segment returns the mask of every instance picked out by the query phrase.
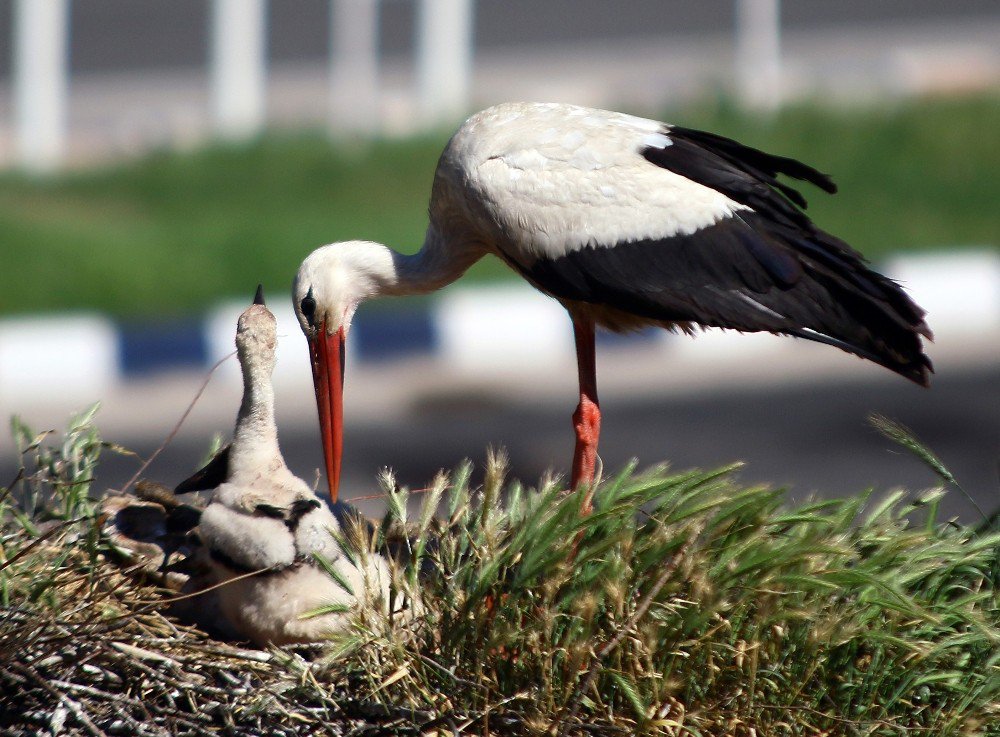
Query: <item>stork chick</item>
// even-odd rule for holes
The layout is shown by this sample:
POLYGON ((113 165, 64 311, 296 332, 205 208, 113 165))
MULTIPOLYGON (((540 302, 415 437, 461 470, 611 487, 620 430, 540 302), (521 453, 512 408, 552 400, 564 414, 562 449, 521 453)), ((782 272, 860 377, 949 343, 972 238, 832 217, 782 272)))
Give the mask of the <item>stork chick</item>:
POLYGON ((260 287, 254 302, 239 318, 236 345, 243 376, 244 392, 228 457, 228 474, 202 515, 198 531, 216 581, 225 582, 217 591, 220 612, 235 631, 258 645, 313 641, 347 627, 349 614, 341 612, 306 618, 302 615, 323 605, 367 606, 366 590, 387 603, 390 574, 385 560, 374 554, 356 567, 342 552, 332 534, 339 530, 338 520, 305 482, 287 468, 278 445, 271 377, 275 365, 276 319, 265 306, 260 287), (327 561, 350 592, 317 564, 317 555, 327 561))

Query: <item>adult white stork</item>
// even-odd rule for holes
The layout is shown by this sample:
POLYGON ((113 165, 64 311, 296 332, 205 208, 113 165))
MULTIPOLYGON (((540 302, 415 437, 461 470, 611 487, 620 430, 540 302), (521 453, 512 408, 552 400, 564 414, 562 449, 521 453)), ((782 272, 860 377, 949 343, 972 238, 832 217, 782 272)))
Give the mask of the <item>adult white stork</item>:
POLYGON ((863 257, 845 243, 817 228, 802 212, 807 203, 797 191, 776 178, 780 174, 835 192, 831 178, 793 159, 771 155, 720 136, 614 112, 560 104, 507 103, 476 113, 459 128, 443 151, 436 170, 429 207, 429 223, 422 249, 406 256, 376 242, 350 241, 322 246, 304 260, 293 283, 295 309, 310 346, 329 488, 336 500, 342 447, 343 353, 351 319, 360 302, 377 296, 427 293, 454 281, 485 254, 495 254, 538 289, 562 302, 574 327, 579 373, 580 403, 574 415, 576 442, 571 481, 573 487, 593 482, 600 422, 595 370, 595 324, 621 332, 652 325, 691 333, 697 325, 789 335, 829 344, 884 366, 924 386, 932 365, 923 351, 920 336, 932 337, 920 309, 895 282, 869 269, 863 257))

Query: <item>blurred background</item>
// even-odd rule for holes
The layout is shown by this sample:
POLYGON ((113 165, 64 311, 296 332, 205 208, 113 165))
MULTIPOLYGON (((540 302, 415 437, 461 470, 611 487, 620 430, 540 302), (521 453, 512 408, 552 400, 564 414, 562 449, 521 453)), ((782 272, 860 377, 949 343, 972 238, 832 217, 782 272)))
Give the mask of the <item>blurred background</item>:
MULTIPOLYGON (((947 464, 967 493, 952 489, 943 508, 971 522, 1000 506, 1000 5, 994 0, 700 0, 545 0, 0 0, 0 415, 19 415, 36 430, 64 427, 67 416, 100 399, 98 422, 104 436, 146 458, 161 445, 201 388, 210 366, 231 352, 236 317, 261 281, 283 328, 276 391, 283 449, 294 472, 313 480, 321 461, 305 342, 292 318, 288 286, 302 257, 322 243, 349 238, 376 239, 412 252, 421 244, 433 165, 448 136, 468 113, 507 99, 548 100, 611 108, 730 135, 749 145, 802 160, 833 176, 842 191, 834 197, 807 191, 811 216, 905 285, 926 309, 938 340, 928 349, 938 372, 929 391, 833 349, 786 339, 707 332, 695 339, 655 333, 601 340, 598 361, 604 423, 601 454, 609 474, 636 457, 641 466, 667 461, 676 469, 744 461, 742 480, 788 486, 796 497, 905 487, 915 494, 937 483, 930 471, 870 429, 866 417, 876 411, 911 427, 947 464)), ((487 445, 508 448, 514 474, 530 484, 548 469, 564 472, 572 455, 576 378, 570 324, 560 306, 526 287, 490 258, 436 297, 368 304, 359 312, 349 346, 343 498, 373 495, 378 468, 393 466, 401 483, 420 488, 437 472, 469 456, 481 466, 487 445)), ((144 475, 173 485, 200 465, 214 433, 229 434, 239 401, 238 369, 230 358, 213 376, 179 431, 144 475)), ((139 459, 107 456, 98 485, 119 486, 139 467, 139 459)), ((19 455, 6 429, 0 436, 0 485, 16 475, 19 455)))

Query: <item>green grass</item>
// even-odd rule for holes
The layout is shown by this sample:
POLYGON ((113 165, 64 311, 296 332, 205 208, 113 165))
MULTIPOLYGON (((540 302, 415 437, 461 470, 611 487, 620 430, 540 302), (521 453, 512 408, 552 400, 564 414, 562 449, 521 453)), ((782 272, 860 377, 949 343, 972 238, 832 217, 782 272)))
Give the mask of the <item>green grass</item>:
MULTIPOLYGON (((213 146, 189 153, 159 153, 131 163, 36 181, 11 173, 0 176, 0 255, 8 277, 0 301, 0 315, 41 310, 96 309, 135 318, 196 312, 224 297, 242 296, 260 280, 273 292, 286 290, 300 260, 315 246, 338 239, 370 237, 413 250, 422 240, 432 172, 447 133, 416 140, 335 147, 320 135, 275 135, 241 146, 213 146)), ((960 245, 1000 245, 1000 177, 1000 95, 911 100, 874 109, 832 109, 816 105, 798 105, 768 119, 742 114, 724 103, 668 113, 665 117, 681 124, 714 130, 775 153, 797 157, 833 175, 842 189, 836 197, 806 190, 815 220, 875 259, 895 250, 960 245)), ((474 269, 469 278, 494 278, 509 273, 492 258, 474 269)))
MULTIPOLYGON (((32 519, 0 489, 4 518, 0 548, 0 728, 43 732, 58 717, 78 735, 111 728, 181 729, 187 734, 335 734, 342 721, 357 734, 665 735, 691 737, 770 735, 998 737, 1000 728, 1000 535, 953 524, 935 515, 942 489, 909 500, 902 492, 786 506, 781 490, 741 486, 730 467, 711 471, 624 470, 598 487, 592 516, 580 516, 581 494, 563 494, 559 480, 544 480, 536 490, 505 481, 505 460, 493 453, 482 488, 471 488, 468 464, 432 482, 415 519, 407 519, 408 494, 386 475, 387 513, 375 533, 361 527, 344 530, 341 545, 353 555, 383 539, 403 540, 394 589, 420 599, 413 618, 389 620, 376 607, 357 615, 353 628, 310 652, 276 649, 257 653, 221 643, 163 618, 162 591, 113 563, 95 511, 72 490, 88 480, 101 445, 87 415, 73 421, 65 442, 35 447, 39 471, 24 471, 36 505, 32 519)), ((882 424, 933 467, 937 461, 900 427, 882 424)))
MULTIPOLYGON (((420 525, 407 570, 424 572, 417 584, 426 613, 404 647, 398 634, 363 628, 343 639, 330 664, 347 675, 352 690, 391 703, 416 704, 434 719, 455 706, 454 692, 463 692, 461 711, 502 729, 574 734, 582 723, 604 733, 689 735, 778 734, 962 734, 989 724, 985 734, 1000 734, 1000 610, 996 592, 999 537, 939 523, 934 513, 941 491, 907 503, 902 492, 880 499, 871 494, 786 508, 781 490, 739 486, 728 469, 674 473, 659 468, 637 475, 629 467, 597 489, 593 516, 580 516, 581 495, 563 495, 560 482, 544 482, 536 492, 503 481, 504 461, 489 461, 484 489, 469 490, 469 466, 433 485, 420 525), (446 499, 447 520, 430 520, 439 495, 446 499)), ((391 504, 386 524, 404 516, 405 498, 391 504)))

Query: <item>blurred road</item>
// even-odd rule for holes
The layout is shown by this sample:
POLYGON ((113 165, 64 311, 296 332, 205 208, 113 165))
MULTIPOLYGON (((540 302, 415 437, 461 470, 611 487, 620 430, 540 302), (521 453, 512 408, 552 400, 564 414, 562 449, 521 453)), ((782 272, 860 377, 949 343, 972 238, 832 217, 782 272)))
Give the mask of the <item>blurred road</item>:
MULTIPOLYGON (((600 454, 610 475, 636 457, 644 467, 667 460, 674 469, 711 468, 735 461, 747 462, 739 477, 745 482, 789 486, 799 500, 815 492, 828 496, 855 493, 872 485, 882 490, 903 487, 916 492, 937 483, 935 478, 921 463, 897 449, 868 425, 866 419, 874 411, 906 424, 937 453, 985 512, 1000 507, 1000 367, 944 377, 929 392, 892 378, 862 383, 841 380, 752 390, 732 388, 652 398, 616 397, 605 399, 600 454)), ((400 482, 420 489, 440 467, 450 468, 470 456, 481 469, 488 444, 505 448, 510 452, 515 477, 532 484, 549 468, 568 469, 573 449, 572 400, 562 407, 468 401, 465 406, 426 407, 403 424, 376 423, 347 429, 345 445, 350 462, 346 470, 346 496, 369 493, 374 472, 388 464, 397 471, 400 482)), ((301 461, 300 472, 316 466, 316 432, 289 436, 284 445, 301 461)), ((973 504, 954 493, 943 507, 945 514, 977 520, 973 504)))
MULTIPOLYGON (((809 377, 789 375, 742 388, 710 379, 703 384, 669 385, 640 396, 615 382, 616 365, 604 366, 602 459, 611 474, 635 456, 646 466, 668 459, 674 469, 714 467, 742 459, 748 465, 739 473, 742 481, 791 486, 795 497, 855 493, 871 485, 882 491, 902 486, 914 493, 936 484, 936 479, 923 465, 872 430, 865 420, 874 411, 907 425, 935 451, 986 513, 1000 507, 998 464, 1000 444, 1000 366, 995 362, 942 368, 929 391, 848 358, 847 372, 809 377)), ((548 468, 566 469, 572 452, 573 373, 559 372, 545 380, 564 385, 557 391, 510 384, 492 389, 487 381, 457 388, 446 379, 432 392, 406 383, 409 366, 370 379, 349 376, 343 499, 375 493, 375 474, 386 464, 396 469, 400 483, 419 489, 441 468, 451 468, 468 456, 481 468, 488 444, 508 448, 515 476, 531 484, 548 468), (370 412, 358 412, 373 387, 386 386, 387 401, 370 412)), ((213 429, 229 434, 238 403, 238 391, 210 385, 199 407, 215 406, 208 421, 194 417, 144 475, 173 485, 199 466, 213 429)), ((292 470, 312 480, 322 459, 308 388, 303 386, 292 398, 278 397, 282 447, 292 470)), ((133 406, 114 406, 121 398, 109 397, 98 423, 108 438, 149 457, 193 395, 190 384, 183 398, 178 396, 169 415, 142 407, 146 433, 128 429, 115 418, 116 411, 136 414, 133 406)), ((117 487, 137 469, 138 461, 107 456, 100 466, 99 488, 117 487)), ((974 522, 979 513, 955 490, 943 504, 943 513, 974 522)), ((15 459, 5 451, 0 461, 0 479, 13 478, 15 459)), ((657 368, 667 378, 672 364, 664 360, 657 368)))

